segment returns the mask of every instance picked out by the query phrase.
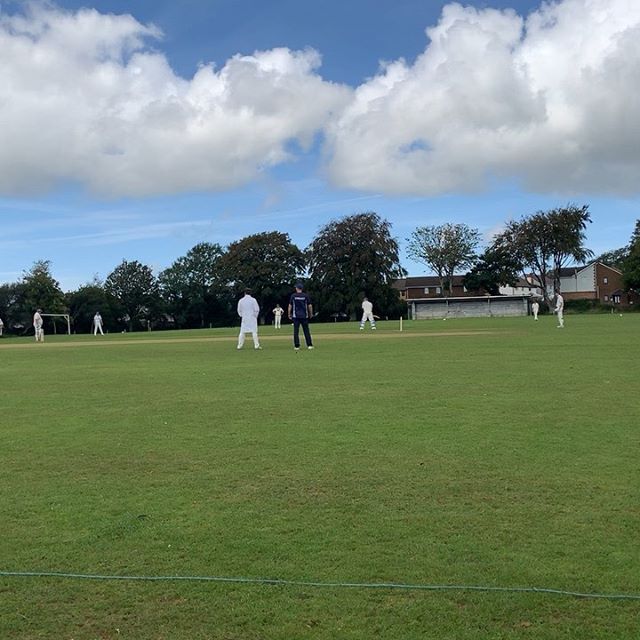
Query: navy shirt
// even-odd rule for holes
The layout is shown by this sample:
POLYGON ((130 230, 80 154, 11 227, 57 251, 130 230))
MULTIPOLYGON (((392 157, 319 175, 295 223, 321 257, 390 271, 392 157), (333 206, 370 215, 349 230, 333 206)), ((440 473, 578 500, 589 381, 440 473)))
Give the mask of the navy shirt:
POLYGON ((292 308, 292 317, 302 319, 308 318, 308 309, 307 305, 311 305, 311 299, 306 293, 300 292, 301 293, 295 292, 290 296, 290 304, 292 308))

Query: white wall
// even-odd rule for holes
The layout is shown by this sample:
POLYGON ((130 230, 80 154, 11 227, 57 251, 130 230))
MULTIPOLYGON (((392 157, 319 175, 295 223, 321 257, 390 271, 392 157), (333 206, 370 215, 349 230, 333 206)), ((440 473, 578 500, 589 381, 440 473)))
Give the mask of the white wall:
POLYGON ((595 264, 591 264, 576 275, 578 276, 573 276, 560 279, 561 293, 589 292, 595 292, 596 288, 595 277, 595 264))
POLYGON ((415 302, 415 312, 414 319, 432 319, 474 317, 491 317, 526 316, 528 312, 528 303, 526 299, 520 298, 490 298, 484 299, 452 300, 443 299, 432 302, 415 302))

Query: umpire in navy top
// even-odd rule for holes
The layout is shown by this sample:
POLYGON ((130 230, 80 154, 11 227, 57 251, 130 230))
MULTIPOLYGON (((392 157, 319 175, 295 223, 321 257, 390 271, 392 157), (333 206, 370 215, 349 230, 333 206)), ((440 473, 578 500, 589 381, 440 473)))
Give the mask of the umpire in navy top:
POLYGON ((295 351, 299 351, 300 345, 299 332, 300 326, 302 326, 306 344, 308 349, 313 349, 313 345, 308 324, 313 312, 311 301, 309 296, 303 292, 303 286, 299 281, 295 286, 295 292, 291 295, 288 307, 288 318, 293 321, 294 333, 294 347, 295 351))

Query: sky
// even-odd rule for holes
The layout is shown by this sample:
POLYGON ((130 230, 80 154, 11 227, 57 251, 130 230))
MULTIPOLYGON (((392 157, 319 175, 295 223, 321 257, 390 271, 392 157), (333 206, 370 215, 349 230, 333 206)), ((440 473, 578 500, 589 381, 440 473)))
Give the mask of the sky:
POLYGON ((588 204, 593 221, 587 232, 587 244, 596 254, 626 245, 640 213, 640 3, 635 0, 473 0, 463 3, 434 0, 138 0, 60 0, 56 2, 0 1, 0 283, 17 281, 38 260, 50 260, 53 275, 67 291, 107 275, 123 260, 138 260, 159 272, 201 241, 223 244, 263 231, 285 231, 303 249, 330 220, 372 210, 390 222, 401 247, 402 263, 412 276, 427 273, 427 268, 406 256, 407 237, 419 226, 454 222, 479 228, 486 242, 509 220, 568 204, 588 204))

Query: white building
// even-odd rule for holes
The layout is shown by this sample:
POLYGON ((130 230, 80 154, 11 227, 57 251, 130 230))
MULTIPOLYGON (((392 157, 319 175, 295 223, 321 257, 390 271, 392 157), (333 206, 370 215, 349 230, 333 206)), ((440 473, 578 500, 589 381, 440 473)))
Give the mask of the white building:
POLYGON ((520 278, 515 286, 500 286, 499 291, 500 295, 509 295, 537 297, 543 297, 543 291, 541 285, 540 287, 533 276, 529 275, 525 278, 520 278))

